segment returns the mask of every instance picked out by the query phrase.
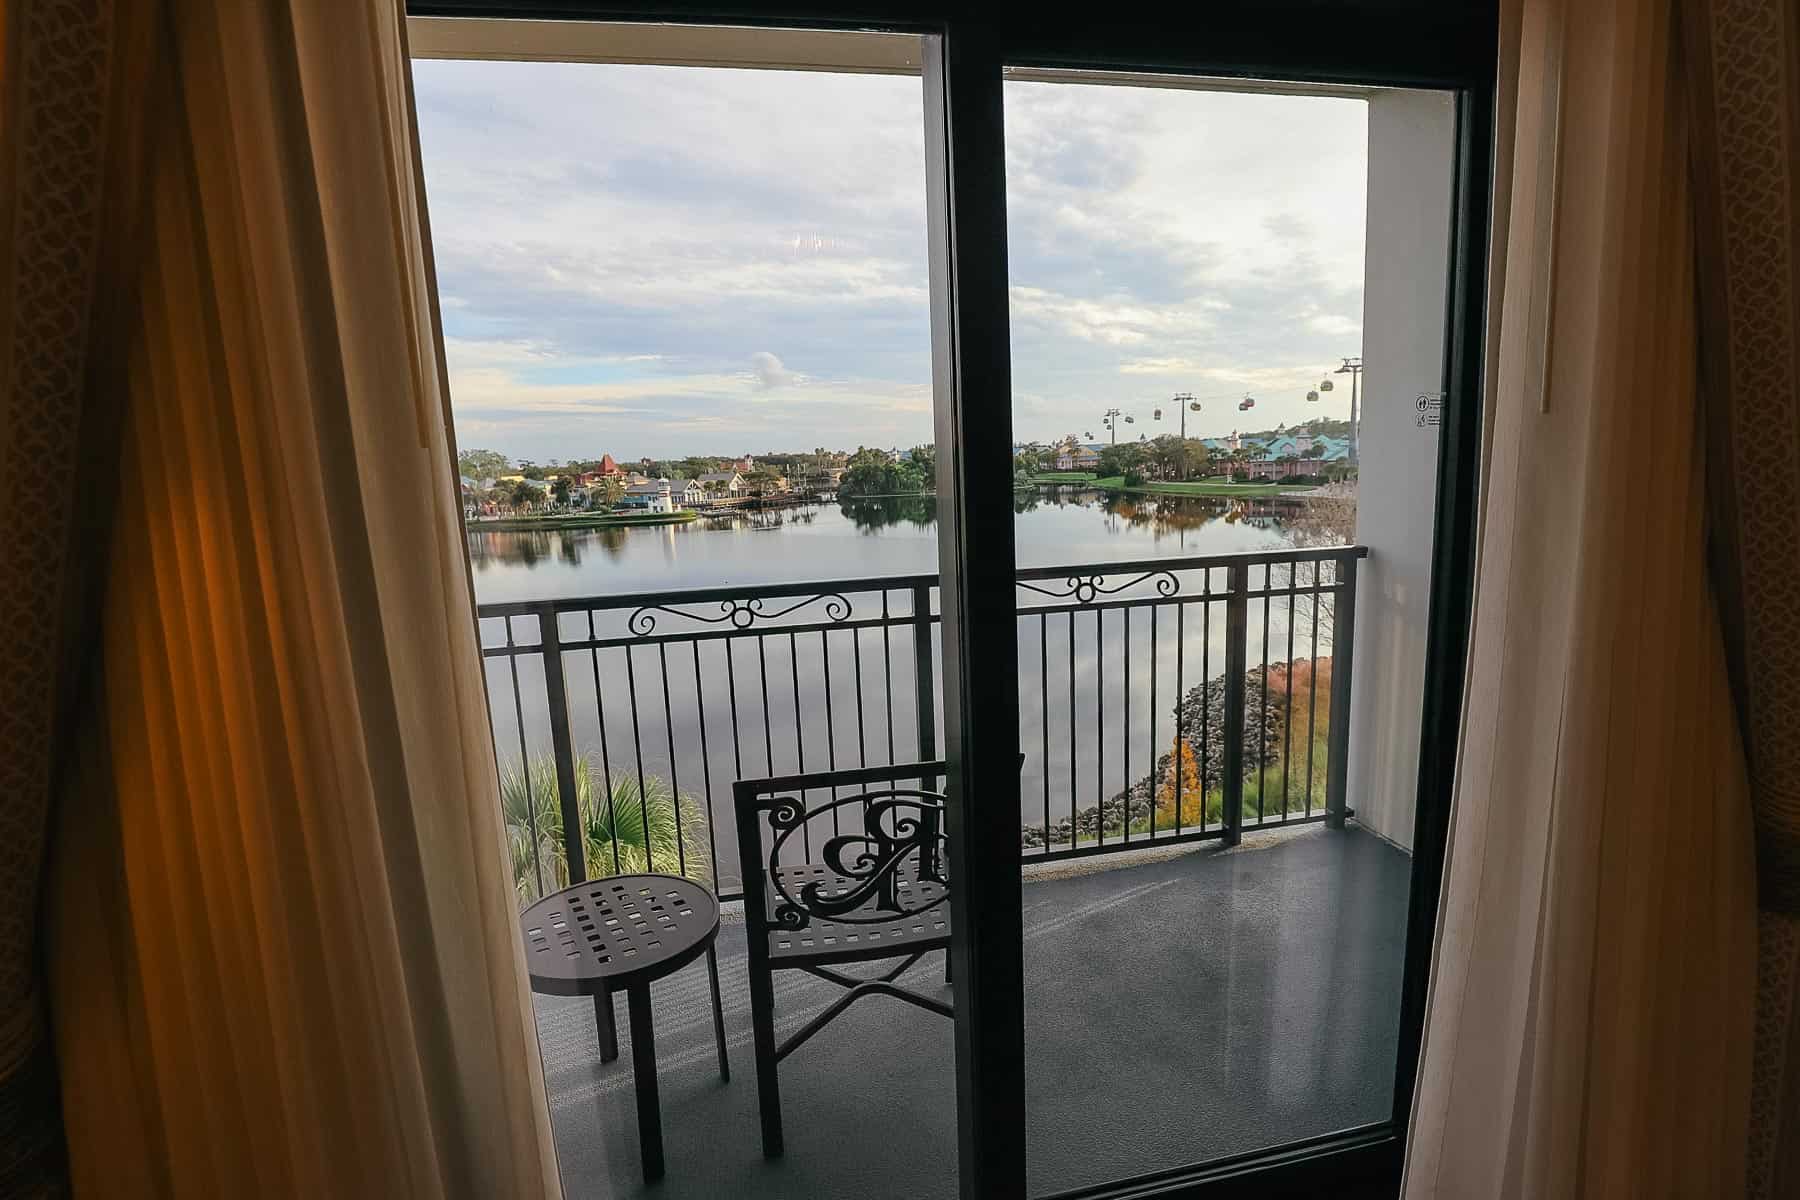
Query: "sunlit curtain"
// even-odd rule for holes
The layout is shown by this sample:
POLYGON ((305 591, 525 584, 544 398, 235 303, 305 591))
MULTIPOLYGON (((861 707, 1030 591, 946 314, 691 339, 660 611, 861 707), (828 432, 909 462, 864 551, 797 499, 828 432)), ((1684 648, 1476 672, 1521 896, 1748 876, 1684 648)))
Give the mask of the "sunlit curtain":
POLYGON ((1687 101, 1673 4, 1666 0, 1514 0, 1504 11, 1499 180, 1505 199, 1492 307, 1497 339, 1488 388, 1490 436, 1456 806, 1406 1175, 1408 1197, 1732 1197, 1744 1194, 1756 943, 1750 805, 1705 551, 1705 454, 1697 396, 1693 211, 1688 180, 1687 101))
POLYGON ((1756 828, 1759 949, 1755 1055, 1751 1092, 1748 1195, 1756 1198, 1800 1196, 1800 636, 1800 410, 1800 12, 1791 0, 1684 0, 1684 48, 1691 97, 1703 407, 1708 446, 1714 570, 1745 747, 1756 828))
MULTIPOLYGON (((501 840, 494 765, 464 560, 400 7, 394 0, 139 0, 87 6, 103 70, 54 82, 71 103, 82 86, 106 86, 99 270, 83 358, 90 444, 113 457, 79 481, 78 504, 108 518, 93 543, 99 600, 86 629, 82 701, 50 809, 54 830, 42 941, 74 1187, 88 1196, 540 1196, 556 1194, 554 1157, 501 840)), ((81 5, 17 0, 45 12, 81 5)))

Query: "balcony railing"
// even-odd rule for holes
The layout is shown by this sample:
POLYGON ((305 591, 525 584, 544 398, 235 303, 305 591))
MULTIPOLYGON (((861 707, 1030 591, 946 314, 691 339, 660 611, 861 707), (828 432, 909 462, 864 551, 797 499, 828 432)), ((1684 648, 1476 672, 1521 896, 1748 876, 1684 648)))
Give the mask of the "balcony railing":
MULTIPOLYGON (((694 875, 733 899, 741 884, 717 848, 735 845, 729 787, 735 779, 934 759, 942 744, 936 575, 912 575, 487 604, 478 609, 494 727, 502 768, 502 803, 522 902, 586 876, 647 869, 694 875)), ((1366 547, 1344 546, 1019 570, 1017 575, 1021 746, 1021 855, 1039 861, 1208 838, 1235 844, 1244 831, 1304 821, 1343 824, 1357 569, 1366 547)))

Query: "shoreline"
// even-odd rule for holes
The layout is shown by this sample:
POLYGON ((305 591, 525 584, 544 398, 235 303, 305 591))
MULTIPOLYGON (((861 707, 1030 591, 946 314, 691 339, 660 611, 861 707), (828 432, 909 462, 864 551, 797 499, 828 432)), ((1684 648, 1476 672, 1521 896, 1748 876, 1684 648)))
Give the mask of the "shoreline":
POLYGON ((656 513, 604 514, 593 516, 510 517, 465 521, 465 528, 471 531, 527 532, 683 524, 698 520, 701 514, 693 510, 679 510, 673 513, 656 513))
POLYGON ((1071 486, 1118 493, 1181 496, 1244 497, 1288 496, 1302 498, 1329 485, 1315 484, 1197 482, 1150 482, 1134 487, 1125 487, 1122 477, 1101 478, 1090 476, 1086 478, 1065 477, 1061 478, 1035 477, 1028 486, 1071 486))

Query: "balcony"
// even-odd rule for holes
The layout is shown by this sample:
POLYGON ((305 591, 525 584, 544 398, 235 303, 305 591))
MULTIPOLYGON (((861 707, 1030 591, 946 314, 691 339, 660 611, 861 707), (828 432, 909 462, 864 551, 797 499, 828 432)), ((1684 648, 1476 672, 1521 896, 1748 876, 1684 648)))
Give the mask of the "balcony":
MULTIPOLYGON (((1032 1192, 1044 1195, 1146 1170, 1223 1157, 1385 1119, 1391 1099, 1410 860, 1404 849, 1359 822, 1347 794, 1357 566, 1365 550, 1344 546, 1019 571, 1017 586, 1021 745, 1020 821, 1032 1192)), ((904 1177, 909 1195, 955 1195, 952 1028, 938 1016, 877 999, 858 1006, 782 1064, 788 1153, 772 1163, 760 1155, 746 984, 730 786, 735 779, 934 759, 942 746, 935 576, 908 576, 483 605, 479 614, 520 906, 576 877, 647 868, 700 878, 729 902, 718 946, 735 1082, 718 1082, 704 972, 685 972, 654 985, 668 1170, 657 1194, 688 1196, 883 1195, 904 1177)), ((630 1055, 601 1064, 591 1001, 536 997, 540 1039, 565 1182, 615 1196, 640 1193, 630 1055)), ((775 980, 778 1020, 791 1030, 833 998, 832 985, 787 974, 775 980)), ((939 966, 928 959, 910 978, 937 987, 939 966)))

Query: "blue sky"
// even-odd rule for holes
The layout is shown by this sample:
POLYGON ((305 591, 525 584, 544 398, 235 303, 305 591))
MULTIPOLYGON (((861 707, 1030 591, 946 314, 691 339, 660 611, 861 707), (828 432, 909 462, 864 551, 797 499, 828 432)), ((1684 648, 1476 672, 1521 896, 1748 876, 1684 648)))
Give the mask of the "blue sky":
MULTIPOLYGON (((537 460, 917 444, 932 437, 921 90, 918 78, 668 67, 419 60, 413 68, 459 444, 537 460)), ((1021 440, 1102 431, 1098 413, 1114 404, 1138 416, 1130 434, 1159 432, 1150 411, 1176 391, 1194 392, 1206 406, 1190 434, 1347 413, 1347 391, 1310 406, 1303 395, 1341 356, 1360 352, 1367 118, 1361 101, 1010 81, 1006 90, 1014 425, 1021 440), (1254 414, 1239 414, 1234 401, 1247 390, 1259 399, 1254 414)))

